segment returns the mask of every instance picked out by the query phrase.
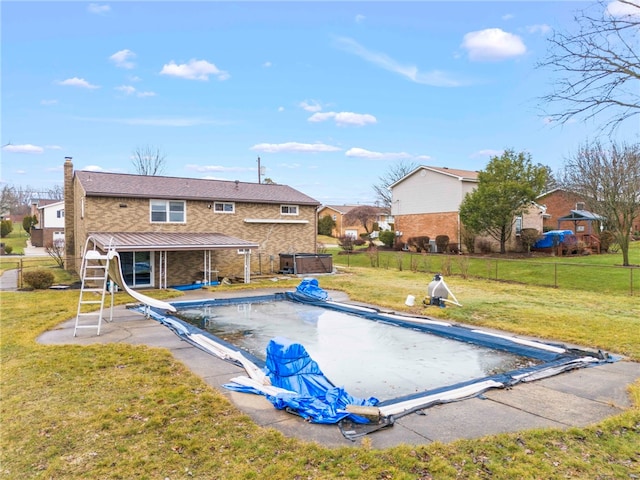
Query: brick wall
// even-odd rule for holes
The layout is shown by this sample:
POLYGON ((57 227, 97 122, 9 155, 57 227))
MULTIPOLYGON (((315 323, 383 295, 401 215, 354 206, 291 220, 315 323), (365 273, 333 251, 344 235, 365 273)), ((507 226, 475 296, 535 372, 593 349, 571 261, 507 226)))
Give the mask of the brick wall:
POLYGON ((409 238, 419 236, 428 236, 433 240, 439 235, 448 235, 450 243, 459 243, 459 224, 457 212, 447 212, 445 213, 398 215, 395 216, 395 230, 402 232, 401 241, 407 242, 409 238))

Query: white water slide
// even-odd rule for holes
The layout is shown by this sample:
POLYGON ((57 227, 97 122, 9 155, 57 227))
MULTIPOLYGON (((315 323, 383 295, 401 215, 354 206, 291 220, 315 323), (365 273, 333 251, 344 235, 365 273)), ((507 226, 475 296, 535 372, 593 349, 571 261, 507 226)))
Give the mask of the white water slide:
POLYGON ((129 287, 124 280, 124 277, 122 271, 122 266, 118 252, 114 250, 109 250, 107 254, 109 267, 108 272, 109 278, 121 288, 129 295, 138 301, 148 306, 161 309, 172 312, 176 312, 176 308, 172 305, 164 301, 152 298, 137 291, 129 287))

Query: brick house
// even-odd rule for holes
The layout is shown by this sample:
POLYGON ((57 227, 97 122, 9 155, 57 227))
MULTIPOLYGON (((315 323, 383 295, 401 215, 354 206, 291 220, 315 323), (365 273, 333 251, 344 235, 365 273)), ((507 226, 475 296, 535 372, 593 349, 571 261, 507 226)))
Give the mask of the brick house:
MULTIPOLYGON (((444 167, 420 166, 390 186, 392 193, 392 203, 391 212, 395 221, 395 229, 401 241, 407 242, 410 237, 427 236, 433 241, 439 235, 448 235, 450 244, 462 245, 461 236, 461 224, 459 214, 459 208, 467 193, 473 192, 478 184, 478 172, 444 167)), ((542 220, 545 216, 544 207, 534 204, 522 216, 515 219, 514 232, 506 248, 517 249, 519 232, 525 228, 535 228, 542 233, 542 220)), ((475 241, 485 240, 495 243, 493 239, 486 237, 479 238, 475 241)))
POLYGON ((88 238, 102 251, 113 245, 120 254, 125 281, 132 287, 159 287, 189 284, 200 281, 209 273, 225 277, 238 277, 246 279, 251 275, 273 273, 278 267, 279 253, 316 252, 317 215, 318 201, 288 186, 284 185, 82 171, 74 171, 71 158, 66 158, 64 167, 65 223, 65 264, 67 269, 76 271, 80 269, 84 247, 88 238))
POLYGON ((32 246, 41 247, 51 244, 55 241, 64 241, 65 212, 63 200, 40 199, 32 204, 31 211, 31 216, 35 215, 38 223, 31 229, 30 236, 32 246))
MULTIPOLYGON (((346 224, 344 221, 344 216, 354 209, 364 205, 323 205, 318 212, 318 220, 328 215, 334 220, 335 226, 332 230, 332 237, 338 238, 344 236, 350 236, 358 239, 361 234, 367 233, 361 224, 353 225, 346 224)), ((381 207, 371 207, 376 209, 378 213, 376 220, 380 229, 383 230, 390 229, 393 221, 389 214, 389 209, 381 207)))
MULTIPOLYGON (((563 217, 569 214, 571 210, 585 210, 584 199, 575 194, 559 188, 557 188, 542 194, 536 199, 537 203, 541 204, 545 206, 547 215, 543 222, 543 227, 544 231, 553 230, 568 227, 558 224, 558 219, 563 217)), ((583 223, 582 227, 586 226, 583 223)), ((570 226, 573 230, 573 225, 570 226)))

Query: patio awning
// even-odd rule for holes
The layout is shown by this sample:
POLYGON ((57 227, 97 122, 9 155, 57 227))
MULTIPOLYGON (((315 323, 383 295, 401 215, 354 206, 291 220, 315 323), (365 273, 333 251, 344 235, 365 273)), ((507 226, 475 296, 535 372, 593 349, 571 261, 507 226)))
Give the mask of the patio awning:
POLYGON ((95 232, 89 234, 99 248, 106 251, 111 247, 119 251, 196 251, 218 249, 252 249, 260 247, 257 243, 218 233, 169 233, 141 232, 137 233, 129 232, 95 232))
POLYGON ((589 211, 583 210, 571 210, 569 215, 558 218, 558 222, 565 221, 603 221, 604 217, 601 216, 589 211))

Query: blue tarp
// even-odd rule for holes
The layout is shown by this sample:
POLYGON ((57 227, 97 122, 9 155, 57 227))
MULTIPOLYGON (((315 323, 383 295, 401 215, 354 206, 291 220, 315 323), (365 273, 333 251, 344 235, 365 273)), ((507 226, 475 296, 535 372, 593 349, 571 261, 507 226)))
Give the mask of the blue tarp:
POLYGON ((573 241, 573 231, 569 230, 553 230, 551 231, 545 232, 541 238, 535 242, 532 248, 536 249, 547 248, 551 248, 559 245, 567 241, 573 241))
POLYGON ((315 300, 328 300, 328 293, 324 290, 318 286, 318 280, 314 278, 304 278, 301 282, 296 289, 296 293, 309 297, 315 300))
MULTIPOLYGON (((332 424, 346 418, 356 423, 369 423, 366 418, 353 414, 345 410, 347 405, 374 406, 380 401, 374 397, 363 399, 351 396, 341 387, 336 387, 323 373, 318 365, 309 355, 304 346, 298 343, 294 343, 283 337, 275 337, 268 343, 265 372, 273 385, 296 393, 282 393, 274 396, 270 395, 265 395, 276 408, 291 411, 314 423, 332 424)), ((224 385, 227 388, 248 393, 260 393, 252 388, 233 383, 224 385)))

